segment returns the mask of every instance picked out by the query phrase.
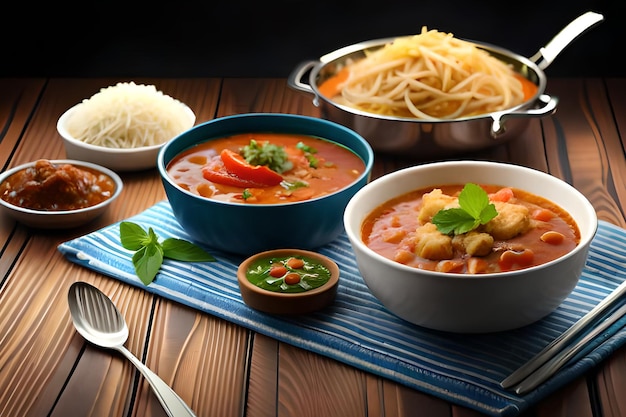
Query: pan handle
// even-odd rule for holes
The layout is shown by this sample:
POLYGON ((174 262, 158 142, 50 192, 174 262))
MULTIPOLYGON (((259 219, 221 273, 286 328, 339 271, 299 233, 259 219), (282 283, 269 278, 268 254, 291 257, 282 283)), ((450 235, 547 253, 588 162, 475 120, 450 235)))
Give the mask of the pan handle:
POLYGON ((537 64, 539 68, 543 70, 549 66, 560 52, 561 52, 573 41, 587 30, 604 19, 603 15, 589 11, 580 16, 571 22, 564 28, 547 44, 543 47, 534 55, 529 59, 537 64), (542 57, 544 59, 539 62, 542 57))
POLYGON ((310 84, 302 82, 302 80, 307 73, 316 65, 320 62, 318 61, 314 61, 313 60, 300 62, 289 75, 287 81, 288 86, 292 89, 308 93, 315 94, 310 84))
POLYGON ((555 112, 558 102, 558 98, 546 94, 542 94, 538 97, 538 101, 542 103, 543 106, 521 111, 509 112, 495 112, 491 114, 492 119, 491 134, 492 137, 496 138, 501 135, 506 131, 505 123, 506 119, 514 117, 541 117, 549 115, 555 112))

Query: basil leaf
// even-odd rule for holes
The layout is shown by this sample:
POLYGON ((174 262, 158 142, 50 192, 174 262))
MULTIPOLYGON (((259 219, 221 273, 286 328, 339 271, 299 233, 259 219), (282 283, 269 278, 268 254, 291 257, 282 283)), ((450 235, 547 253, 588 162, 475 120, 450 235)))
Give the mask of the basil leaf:
POLYGON ((148 231, 149 240, 150 241, 146 243, 146 246, 151 244, 155 244, 158 245, 159 241, 158 237, 152 228, 150 227, 148 231))
POLYGON ((489 197, 485 190, 477 184, 467 183, 459 195, 458 200, 460 208, 442 209, 432 217, 432 223, 435 224, 440 232, 446 234, 463 234, 475 229, 482 224, 485 224, 498 215, 494 204, 489 202, 489 197))
POLYGON ((432 221, 437 227, 440 232, 444 234, 451 234, 449 233, 460 234, 465 233, 477 227, 477 221, 471 215, 461 208, 452 208, 450 209, 442 210, 433 216, 432 221))
POLYGON ((480 225, 481 224, 485 224, 497 216, 498 213, 496 208, 494 204, 490 204, 482 210, 479 216, 480 225))
POLYGON ((153 243, 143 247, 134 254, 132 258, 135 271, 140 280, 146 285, 153 281, 161 266, 163 261, 163 252, 161 247, 157 244, 153 243))
POLYGON ((198 246, 190 242, 181 239, 173 238, 167 238, 162 243, 164 257, 181 261, 187 261, 206 262, 215 261, 215 258, 198 246))
POLYGON ((198 246, 182 239, 169 238, 160 243, 157 235, 151 227, 146 231, 140 226, 131 222, 125 221, 120 223, 120 240, 124 248, 135 251, 132 257, 133 266, 137 275, 146 286, 153 281, 161 267, 165 257, 181 261, 193 261, 202 262, 215 261, 216 259, 211 255, 198 246))
POLYGON ((458 198, 459 206, 471 216, 476 219, 479 218, 481 212, 489 203, 488 194, 479 186, 473 183, 469 183, 465 185, 458 198))
POLYGON ((125 221, 120 223, 120 240, 122 245, 125 249, 132 250, 138 250, 148 244, 150 240, 145 230, 135 223, 125 221))

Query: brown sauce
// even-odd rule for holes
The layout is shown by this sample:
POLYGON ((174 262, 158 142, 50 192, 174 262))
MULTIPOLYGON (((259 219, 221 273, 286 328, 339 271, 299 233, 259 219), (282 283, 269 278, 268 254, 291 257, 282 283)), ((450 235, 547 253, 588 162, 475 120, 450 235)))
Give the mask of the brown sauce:
POLYGON ((0 184, 0 198, 13 205, 34 210, 51 211, 59 211, 74 210, 93 206, 111 198, 115 191, 116 185, 112 178, 105 174, 86 167, 79 167, 69 164, 54 164, 50 161, 43 159, 37 161, 34 166, 19 171, 10 176, 0 184))

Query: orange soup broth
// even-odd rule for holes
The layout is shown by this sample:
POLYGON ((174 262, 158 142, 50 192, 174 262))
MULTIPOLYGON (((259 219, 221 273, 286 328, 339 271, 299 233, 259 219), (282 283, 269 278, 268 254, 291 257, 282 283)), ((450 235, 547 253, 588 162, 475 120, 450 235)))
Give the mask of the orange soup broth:
MULTIPOLYGON (((312 199, 341 190, 356 181, 364 171, 365 165, 361 158, 350 150, 336 143, 312 136, 275 133, 245 133, 208 141, 187 150, 176 156, 168 165, 167 170, 170 177, 181 187, 201 196, 218 200, 255 204, 283 204, 312 199), (285 147, 290 156, 295 153, 296 146, 300 141, 316 150, 315 156, 320 162, 317 169, 310 169, 303 179, 309 186, 288 191, 281 185, 246 190, 252 194, 253 198, 243 199, 244 188, 215 183, 204 178, 201 170, 210 159, 219 158, 221 150, 228 149, 237 152, 243 147, 249 144, 252 139, 260 143, 265 142, 285 147)), ((289 171, 281 174, 288 181, 294 178, 294 173, 289 171)))
MULTIPOLYGON (((438 262, 418 257, 414 251, 414 236, 416 228, 420 226, 418 219, 423 194, 430 192, 435 188, 440 188, 445 195, 457 195, 464 185, 445 185, 416 190, 388 201, 377 208, 367 216, 362 226, 362 240, 371 249, 389 259, 417 268, 428 270, 435 270, 438 262)), ((534 250, 534 258, 532 264, 525 267, 543 264, 567 254, 577 246, 580 241, 580 232, 573 218, 559 206, 546 199, 513 187, 515 197, 511 202, 529 207, 531 213, 544 209, 549 210, 554 216, 548 221, 537 221, 536 226, 526 233, 507 240, 510 244, 534 250), (565 240, 559 245, 549 244, 541 241, 542 234, 551 230, 564 234, 565 240)), ((483 258, 490 264, 490 272, 501 272, 498 268, 499 253, 495 251, 483 258)), ((481 185, 489 193, 494 193, 502 187, 493 185, 481 185)), ((462 255, 456 253, 453 261, 464 262, 462 255)), ((519 266, 512 269, 521 269, 519 266)))

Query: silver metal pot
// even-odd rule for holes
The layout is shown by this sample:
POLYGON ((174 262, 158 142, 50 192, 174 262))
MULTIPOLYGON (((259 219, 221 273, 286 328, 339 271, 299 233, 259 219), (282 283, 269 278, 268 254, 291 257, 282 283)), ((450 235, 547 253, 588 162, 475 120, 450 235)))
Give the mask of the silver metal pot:
POLYGON ((543 71, 568 44, 590 27, 603 20, 603 16, 592 12, 588 12, 570 23, 533 57, 525 58, 506 49, 480 42, 472 41, 487 52, 510 65, 517 71, 537 86, 537 92, 532 98, 513 108, 488 114, 449 120, 423 120, 415 118, 387 116, 368 113, 336 103, 321 94, 318 87, 327 79, 333 76, 350 62, 364 58, 367 52, 381 48, 396 38, 385 38, 358 43, 337 50, 323 56, 317 61, 305 61, 296 66, 289 76, 287 81, 290 88, 314 95, 313 103, 320 109, 322 118, 339 123, 354 130, 366 138, 375 151, 403 155, 419 159, 433 159, 486 148, 501 144, 520 135, 527 127, 530 118, 538 118, 554 114, 559 100, 545 93, 547 79, 543 71), (308 73, 308 83, 304 81, 308 73))

